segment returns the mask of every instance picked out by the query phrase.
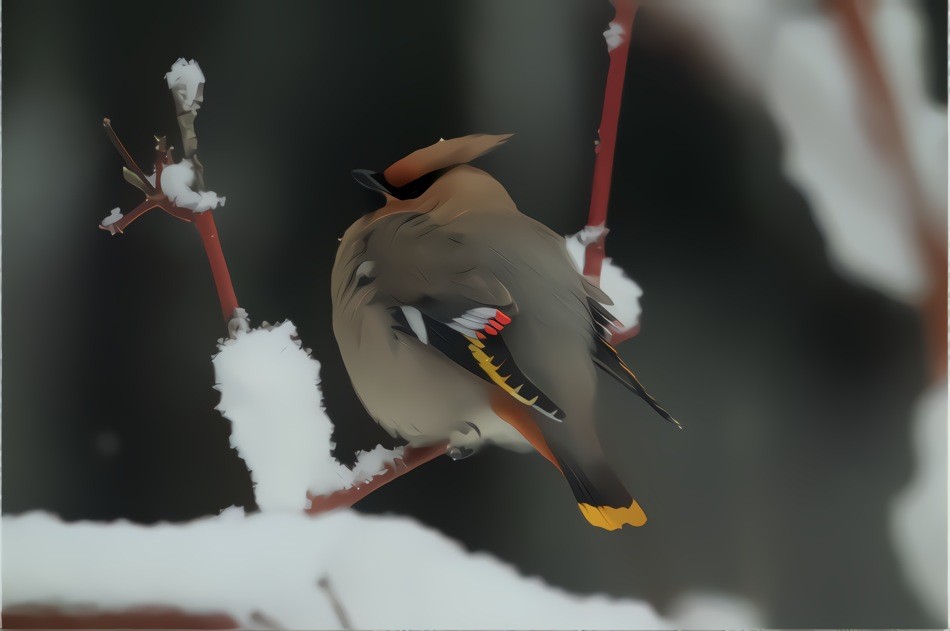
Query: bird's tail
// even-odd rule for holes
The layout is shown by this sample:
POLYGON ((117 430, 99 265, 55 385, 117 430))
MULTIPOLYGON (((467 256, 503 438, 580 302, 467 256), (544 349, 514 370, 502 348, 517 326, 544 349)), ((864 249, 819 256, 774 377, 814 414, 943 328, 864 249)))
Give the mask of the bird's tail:
POLYGON ((595 436, 579 451, 578 436, 557 435, 556 430, 564 427, 559 423, 554 423, 506 395, 497 394, 492 401, 492 407, 497 415, 518 430, 535 449, 559 469, 571 488, 582 514, 590 524, 608 530, 617 530, 625 525, 640 526, 645 524, 647 519, 643 510, 630 494, 607 463, 595 436), (541 425, 536 421, 536 417, 542 421, 541 425))
POLYGON ((627 490, 611 468, 604 461, 587 462, 582 466, 575 460, 555 453, 562 472, 574 495, 581 513, 590 524, 608 530, 616 530, 628 525, 638 527, 646 524, 647 518, 640 506, 627 490))

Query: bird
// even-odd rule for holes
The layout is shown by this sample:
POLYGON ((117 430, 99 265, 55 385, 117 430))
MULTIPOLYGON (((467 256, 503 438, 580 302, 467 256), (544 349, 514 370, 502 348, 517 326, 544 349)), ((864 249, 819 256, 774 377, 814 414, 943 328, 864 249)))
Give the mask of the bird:
POLYGON ((331 275, 332 328, 355 392, 372 418, 391 435, 417 448, 446 442, 450 457, 463 459, 488 443, 524 453, 534 449, 555 466, 567 482, 583 517, 592 525, 607 530, 646 524, 646 514, 618 477, 605 456, 594 422, 598 371, 606 374, 646 401, 662 417, 679 428, 679 423, 648 393, 608 341, 615 318, 609 313, 610 298, 575 269, 562 236, 520 211, 500 181, 468 163, 507 142, 512 135, 476 134, 440 141, 413 152, 382 171, 353 170, 356 182, 384 196, 385 205, 356 219, 340 239, 331 275))

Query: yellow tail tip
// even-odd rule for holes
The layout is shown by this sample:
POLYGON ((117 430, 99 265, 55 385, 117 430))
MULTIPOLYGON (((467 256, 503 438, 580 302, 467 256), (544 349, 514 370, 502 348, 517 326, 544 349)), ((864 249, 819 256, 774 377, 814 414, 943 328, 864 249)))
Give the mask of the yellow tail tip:
POLYGON ((618 508, 606 506, 595 506, 580 502, 578 506, 582 514, 591 525, 611 531, 619 529, 628 524, 637 527, 644 525, 647 520, 645 513, 634 499, 630 506, 625 508, 618 508))

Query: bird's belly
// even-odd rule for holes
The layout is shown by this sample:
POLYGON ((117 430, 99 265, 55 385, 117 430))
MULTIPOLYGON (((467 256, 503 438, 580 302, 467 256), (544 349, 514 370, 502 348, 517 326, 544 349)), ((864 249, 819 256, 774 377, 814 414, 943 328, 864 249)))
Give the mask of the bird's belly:
POLYGON ((483 442, 491 442, 516 450, 526 450, 531 446, 514 428, 499 418, 490 407, 490 390, 495 387, 457 365, 437 350, 406 334, 396 331, 387 322, 373 326, 365 321, 358 339, 339 340, 342 354, 356 392, 370 415, 391 434, 405 439, 410 445, 421 446, 448 441, 452 447, 476 447, 483 442))

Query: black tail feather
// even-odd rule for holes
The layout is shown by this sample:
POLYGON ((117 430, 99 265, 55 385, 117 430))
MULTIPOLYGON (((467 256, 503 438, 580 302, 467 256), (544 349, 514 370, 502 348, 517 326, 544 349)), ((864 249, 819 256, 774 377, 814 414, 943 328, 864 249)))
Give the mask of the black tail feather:
POLYGON ((639 396, 651 406, 660 416, 682 430, 681 424, 645 390, 631 370, 626 365, 612 346, 602 338, 598 336, 597 342, 593 358, 595 364, 639 396))

